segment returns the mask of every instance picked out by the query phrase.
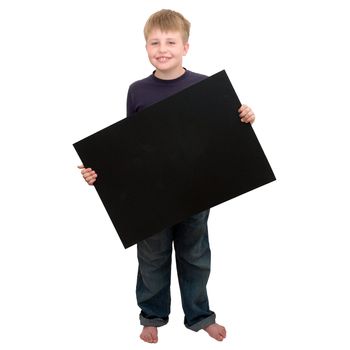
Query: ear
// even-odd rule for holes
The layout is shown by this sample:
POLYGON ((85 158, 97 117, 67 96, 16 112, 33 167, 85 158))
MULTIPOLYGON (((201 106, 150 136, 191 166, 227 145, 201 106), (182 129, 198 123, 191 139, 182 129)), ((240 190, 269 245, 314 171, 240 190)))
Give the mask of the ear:
POLYGON ((189 49, 189 44, 187 41, 184 45, 183 57, 184 55, 185 57, 189 49))

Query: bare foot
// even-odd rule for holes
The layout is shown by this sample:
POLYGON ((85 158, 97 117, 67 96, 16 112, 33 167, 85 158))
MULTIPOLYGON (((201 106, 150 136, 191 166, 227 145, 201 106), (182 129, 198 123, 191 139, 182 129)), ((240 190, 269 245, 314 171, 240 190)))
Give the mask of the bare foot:
POLYGON ((225 337, 226 339, 226 331, 224 327, 216 323, 214 323, 203 329, 210 335, 210 336, 219 341, 222 341, 225 337))
POLYGON ((145 326, 144 327, 140 335, 140 338, 146 342, 151 343, 157 343, 158 339, 157 332, 157 327, 145 326))

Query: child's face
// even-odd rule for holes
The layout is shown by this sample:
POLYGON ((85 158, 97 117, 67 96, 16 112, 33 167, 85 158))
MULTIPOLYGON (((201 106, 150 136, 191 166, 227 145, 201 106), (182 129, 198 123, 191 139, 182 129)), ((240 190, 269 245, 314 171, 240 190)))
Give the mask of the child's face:
POLYGON ((163 32, 158 29, 154 29, 150 34, 147 39, 146 44, 146 48, 149 59, 151 63, 156 69, 164 74, 169 74, 169 75, 182 69, 182 57, 186 55, 189 47, 189 43, 184 43, 182 37, 181 33, 176 31, 163 32))

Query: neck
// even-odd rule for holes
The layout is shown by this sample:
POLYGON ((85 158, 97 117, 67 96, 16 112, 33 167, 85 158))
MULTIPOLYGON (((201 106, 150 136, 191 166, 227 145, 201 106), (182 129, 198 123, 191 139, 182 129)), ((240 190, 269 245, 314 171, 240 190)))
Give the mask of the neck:
POLYGON ((185 69, 182 67, 180 67, 172 71, 161 71, 157 69, 156 70, 154 74, 157 78, 165 80, 170 80, 175 79, 179 77, 185 73, 185 69))

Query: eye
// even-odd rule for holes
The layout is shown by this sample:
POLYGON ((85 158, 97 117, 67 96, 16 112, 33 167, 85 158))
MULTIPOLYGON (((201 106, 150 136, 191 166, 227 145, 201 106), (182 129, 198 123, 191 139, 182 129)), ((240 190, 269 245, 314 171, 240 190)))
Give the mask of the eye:
POLYGON ((154 46, 158 44, 158 42, 151 42, 151 45, 154 46))
POLYGON ((171 45, 175 45, 175 42, 174 41, 170 41, 169 44, 171 45))

